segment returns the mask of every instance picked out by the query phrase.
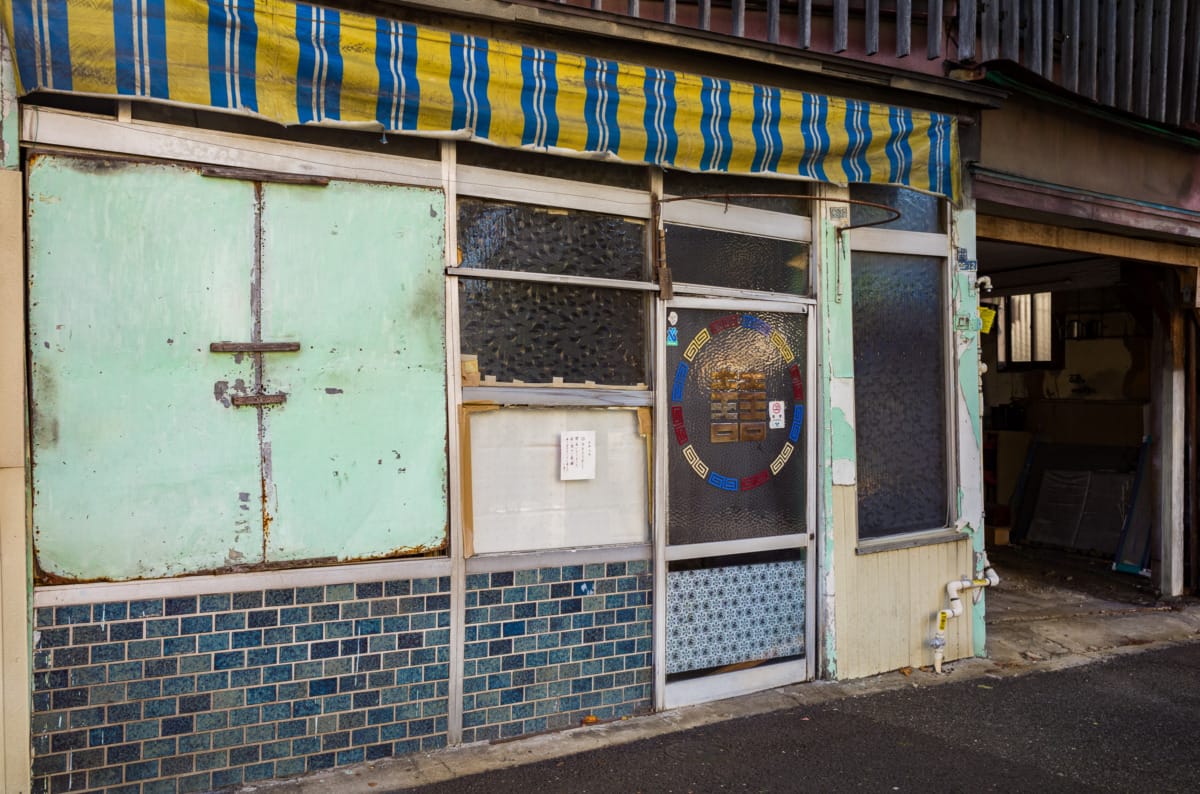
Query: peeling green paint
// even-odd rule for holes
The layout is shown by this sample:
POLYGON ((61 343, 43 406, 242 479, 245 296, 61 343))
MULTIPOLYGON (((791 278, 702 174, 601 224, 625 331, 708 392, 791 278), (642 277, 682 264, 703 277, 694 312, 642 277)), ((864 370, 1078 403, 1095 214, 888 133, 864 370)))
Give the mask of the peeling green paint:
POLYGON ((302 559, 345 560, 440 548, 446 540, 446 444, 443 243, 444 197, 440 191, 340 182, 314 187, 207 178, 189 168, 106 160, 39 157, 29 165, 30 326, 36 553, 43 572, 66 579, 123 579, 170 576, 236 566, 302 559), (296 342, 298 350, 253 355, 212 350, 210 342, 296 342), (269 409, 238 402, 256 396, 279 399, 269 409))
POLYGON ((6 169, 15 169, 19 167, 19 150, 18 107, 13 55, 5 30, 0 26, 0 166, 6 169))
POLYGON ((842 461, 856 461, 856 438, 854 429, 846 417, 845 411, 840 406, 831 406, 830 413, 830 437, 833 462, 842 461))
POLYGON ((978 447, 982 444, 981 432, 981 406, 979 384, 979 355, 978 342, 976 338, 972 338, 966 348, 960 351, 958 363, 958 384, 964 406, 967 412, 975 443, 978 447))

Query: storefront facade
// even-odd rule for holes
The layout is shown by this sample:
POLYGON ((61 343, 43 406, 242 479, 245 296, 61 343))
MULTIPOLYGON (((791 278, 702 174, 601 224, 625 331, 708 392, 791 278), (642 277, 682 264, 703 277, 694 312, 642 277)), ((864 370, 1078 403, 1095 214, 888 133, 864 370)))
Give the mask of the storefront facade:
MULTIPOLYGON (((25 243, 6 255, 2 296, 27 326, 6 341, 5 379, 27 384, 5 426, 4 560, 28 558, 29 572, 5 569, 5 642, 25 634, 29 652, 6 654, 6 673, 30 668, 25 734, 6 727, 6 748, 32 742, 34 790, 209 790, 469 742, 504 739, 819 678, 850 678, 928 662, 947 582, 983 571, 974 217, 959 188, 956 116, 599 58, 446 28, 291 3, 221 5, 182 0, 154 8, 13 2, 5 8, 16 102, 5 106, 6 220, 25 228, 25 243)), ((948 627, 946 659, 983 653, 982 599, 948 627)), ((20 694, 5 692, 5 714, 20 715, 20 694)))

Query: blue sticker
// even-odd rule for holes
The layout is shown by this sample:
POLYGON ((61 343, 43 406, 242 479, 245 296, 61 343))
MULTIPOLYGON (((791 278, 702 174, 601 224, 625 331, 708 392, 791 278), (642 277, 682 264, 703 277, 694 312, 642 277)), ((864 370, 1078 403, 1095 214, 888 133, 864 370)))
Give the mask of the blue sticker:
POLYGON ((678 346, 678 329, 675 327, 669 327, 667 331, 666 346, 678 346))

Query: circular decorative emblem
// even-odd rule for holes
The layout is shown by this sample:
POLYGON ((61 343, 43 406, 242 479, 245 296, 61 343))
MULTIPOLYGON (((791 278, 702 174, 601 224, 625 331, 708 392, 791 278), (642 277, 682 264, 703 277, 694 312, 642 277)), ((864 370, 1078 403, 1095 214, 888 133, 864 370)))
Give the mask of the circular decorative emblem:
POLYGON ((783 335, 762 319, 751 314, 734 313, 719 318, 700 330, 687 345, 673 377, 670 401, 671 418, 675 437, 685 459, 697 475, 714 487, 724 491, 749 491, 766 483, 786 466, 800 441, 804 413, 802 376, 794 354, 783 335), (790 428, 787 422, 787 400, 768 400, 766 372, 742 371, 724 368, 711 372, 709 379, 709 441, 713 444, 767 441, 769 429, 788 429, 787 437, 770 463, 761 470, 745 476, 734 476, 716 471, 705 462, 690 441, 685 421, 683 400, 689 376, 708 343, 721 334, 737 328, 745 329, 759 334, 769 342, 774 353, 780 357, 790 377, 791 393, 790 428))

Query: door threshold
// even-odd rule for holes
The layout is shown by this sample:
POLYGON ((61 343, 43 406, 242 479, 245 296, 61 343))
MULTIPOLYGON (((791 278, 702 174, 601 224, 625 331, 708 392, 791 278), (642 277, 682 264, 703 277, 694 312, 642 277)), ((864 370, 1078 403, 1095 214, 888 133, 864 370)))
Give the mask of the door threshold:
POLYGON ((808 659, 799 659, 748 669, 714 674, 668 683, 665 688, 664 708, 673 708, 735 697, 808 680, 808 659))

